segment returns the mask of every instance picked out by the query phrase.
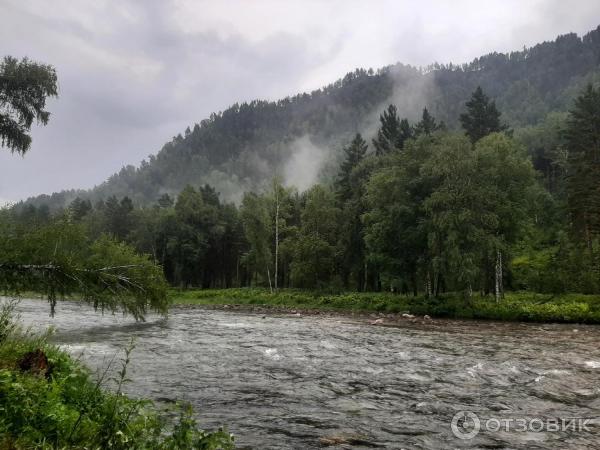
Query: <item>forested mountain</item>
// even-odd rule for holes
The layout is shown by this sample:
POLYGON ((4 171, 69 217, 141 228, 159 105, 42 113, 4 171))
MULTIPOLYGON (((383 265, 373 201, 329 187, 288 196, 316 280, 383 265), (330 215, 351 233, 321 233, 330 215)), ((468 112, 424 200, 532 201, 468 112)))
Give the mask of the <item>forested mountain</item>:
POLYGON ((332 181, 343 154, 342 149, 358 131, 369 141, 376 135, 380 115, 389 103, 396 105, 399 115, 415 122, 424 107, 451 130, 459 128, 458 120, 471 93, 478 85, 495 101, 504 121, 530 146, 530 151, 543 165, 544 155, 540 155, 539 143, 531 135, 532 126, 542 126, 549 113, 566 111, 577 94, 588 83, 600 79, 600 27, 582 37, 572 33, 544 43, 507 54, 491 53, 462 65, 432 65, 424 69, 398 64, 375 70, 358 69, 327 87, 274 102, 256 100, 250 103, 236 104, 190 127, 164 145, 158 154, 141 163, 139 167, 127 166, 90 191, 65 191, 28 200, 29 204, 55 210, 68 204, 77 196, 95 203, 112 195, 129 197, 137 205, 154 204, 164 193, 177 194, 188 184, 196 186, 211 184, 224 200, 240 202, 243 192, 259 189, 277 174, 288 184, 304 190, 317 181, 332 181))

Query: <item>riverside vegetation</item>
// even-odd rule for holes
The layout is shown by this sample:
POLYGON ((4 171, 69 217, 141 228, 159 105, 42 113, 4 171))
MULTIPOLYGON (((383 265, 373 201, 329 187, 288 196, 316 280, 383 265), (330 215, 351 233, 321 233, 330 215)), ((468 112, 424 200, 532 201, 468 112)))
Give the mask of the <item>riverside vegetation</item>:
POLYGON ((232 305, 251 308, 255 307, 291 310, 314 310, 334 312, 373 313, 399 314, 404 313, 444 318, 539 322, 555 322, 600 324, 600 297, 595 295, 574 294, 552 295, 527 292, 509 292, 501 302, 497 302, 488 296, 474 295, 469 299, 459 294, 446 294, 435 297, 400 295, 387 292, 337 293, 297 290, 284 290, 272 293, 268 289, 252 288, 237 288, 239 289, 171 290, 170 295, 174 305, 200 305, 217 306, 232 305))

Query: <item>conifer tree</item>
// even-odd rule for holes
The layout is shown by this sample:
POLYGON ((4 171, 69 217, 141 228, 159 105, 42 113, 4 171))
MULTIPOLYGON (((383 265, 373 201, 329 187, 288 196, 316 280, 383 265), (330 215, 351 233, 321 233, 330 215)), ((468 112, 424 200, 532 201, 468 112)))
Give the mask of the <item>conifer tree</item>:
POLYGON ((381 126, 375 139, 373 139, 373 143, 376 155, 379 156, 390 153, 395 149, 401 147, 401 135, 400 120, 397 114, 397 110, 394 105, 390 104, 380 117, 381 126))
POLYGON ((400 125, 400 148, 403 148, 406 141, 414 137, 414 130, 412 126, 411 126, 406 118, 405 118, 401 120, 400 125))
POLYGON ((414 132, 415 136, 424 135, 430 135, 437 130, 441 129, 441 124, 437 124, 435 119, 429 112, 427 108, 424 107, 421 121, 415 125, 414 132))
POLYGON ((576 99, 574 107, 570 114, 565 135, 568 151, 568 175, 567 179, 568 203, 571 216, 572 229, 576 237, 587 244, 591 248, 592 239, 600 235, 600 90, 588 85, 583 94, 576 99))
POLYGON ((336 193, 338 197, 342 202, 350 199, 353 195, 353 190, 351 184, 351 175, 354 168, 358 166, 365 156, 368 146, 366 142, 362 137, 360 133, 357 133, 354 138, 348 146, 344 148, 345 160, 342 162, 336 183, 336 193))
POLYGON ((494 132, 506 131, 508 127, 500 121, 501 114, 496 107, 495 102, 490 100, 488 96, 484 94, 479 85, 472 95, 470 100, 466 104, 467 112, 460 115, 460 119, 462 126, 473 144, 482 138, 494 132))

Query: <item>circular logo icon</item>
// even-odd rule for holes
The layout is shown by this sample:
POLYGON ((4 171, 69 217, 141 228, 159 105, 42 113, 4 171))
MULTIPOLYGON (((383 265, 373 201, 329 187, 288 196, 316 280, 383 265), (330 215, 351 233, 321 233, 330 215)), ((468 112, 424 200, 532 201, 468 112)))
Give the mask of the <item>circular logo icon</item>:
POLYGON ((474 412, 468 411, 459 411, 452 417, 451 427, 453 434, 458 438, 464 440, 472 439, 479 433, 481 425, 478 416, 474 412))

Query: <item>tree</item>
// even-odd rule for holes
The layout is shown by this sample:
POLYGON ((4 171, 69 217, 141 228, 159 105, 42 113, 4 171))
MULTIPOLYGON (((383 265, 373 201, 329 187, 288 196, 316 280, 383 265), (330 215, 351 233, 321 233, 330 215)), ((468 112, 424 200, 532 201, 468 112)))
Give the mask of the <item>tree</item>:
POLYGON ((384 282, 388 287, 405 291, 411 290, 416 296, 429 269, 428 243, 427 239, 428 225, 423 207, 424 201, 431 193, 431 180, 423 174, 421 168, 434 149, 432 137, 423 136, 408 143, 402 153, 391 156, 373 172, 366 185, 365 198, 368 206, 363 216, 364 231, 368 260, 370 264, 379 268, 384 282))
POLYGON ((125 196, 119 201, 116 196, 113 195, 107 199, 103 210, 104 222, 104 231, 110 233, 121 241, 126 239, 133 226, 132 219, 132 213, 134 209, 133 203, 129 197, 125 196))
POLYGON ((142 319, 149 308, 165 314, 169 304, 166 294, 167 287, 161 268, 153 263, 145 256, 139 255, 129 246, 105 235, 96 240, 90 240, 82 226, 59 219, 43 227, 21 227, 4 220, 0 229, 0 291, 17 294, 26 290, 45 294, 50 301, 52 314, 54 314, 57 299, 69 295, 76 295, 93 304, 98 309, 115 311, 119 308, 131 314, 137 319, 142 319))
POLYGON ((592 241, 600 235, 600 90, 589 84, 582 94, 576 99, 574 107, 570 112, 565 135, 568 152, 568 167, 567 184, 568 202, 573 234, 578 241, 585 243, 588 248, 592 250, 592 241))
POLYGON ((478 285, 484 290, 491 277, 497 299, 502 295, 504 256, 517 241, 530 218, 528 212, 530 194, 536 185, 535 176, 532 166, 523 149, 505 135, 494 133, 481 140, 474 148, 466 138, 452 135, 444 138, 437 144, 432 156, 423 166, 422 172, 435 180, 435 187, 424 203, 430 223, 430 253, 439 260, 438 266, 447 281, 453 281, 454 285, 471 293, 473 288, 478 285))
POLYGON ((418 136, 422 135, 429 136, 433 133, 443 128, 445 126, 442 124, 438 124, 433 116, 429 112, 427 108, 423 108, 422 117, 421 121, 416 124, 414 128, 414 135, 418 136))
POLYGON ((332 282, 336 269, 336 248, 340 210, 336 205, 334 193, 319 185, 314 185, 306 194, 306 203, 302 213, 302 224, 294 245, 294 258, 292 262, 292 277, 295 286, 306 288, 320 288, 332 282))
POLYGON ((376 155, 380 156, 392 152, 393 150, 402 148, 404 138, 402 134, 401 123, 397 113, 396 107, 392 104, 390 104, 380 117, 380 121, 381 125, 376 138, 373 141, 376 155))
POLYGON ((336 194, 340 201, 344 202, 350 199, 354 196, 354 190, 351 181, 352 171, 361 163, 365 156, 368 148, 366 141, 362 138, 361 134, 357 133, 351 143, 343 149, 345 155, 345 159, 341 164, 335 184, 336 190, 336 194))
POLYGON ((164 194, 160 196, 157 202, 157 205, 161 208, 167 208, 172 207, 174 203, 172 198, 171 197, 168 193, 164 193, 164 194))
POLYGON ((73 221, 78 222, 82 220, 86 215, 92 211, 92 206, 90 200, 83 200, 79 197, 76 197, 69 206, 69 212, 73 221))
POLYGON ((270 265, 272 261, 271 244, 271 218, 267 202, 264 197, 260 196, 255 193, 245 193, 240 210, 245 236, 249 244, 249 250, 244 256, 244 261, 251 271, 255 274, 264 273, 271 287, 270 265))
POLYGON ((31 143, 31 138, 28 134, 34 120, 43 125, 48 123, 50 113, 44 109, 47 97, 58 96, 56 70, 51 66, 34 62, 25 58, 20 61, 7 55, 0 65, 0 137, 2 145, 7 147, 11 151, 23 155, 29 150, 31 143))
POLYGON ((473 144, 491 133, 504 131, 508 129, 507 125, 501 123, 500 118, 501 114, 497 109, 494 101, 491 101, 483 92, 479 85, 472 94, 471 99, 466 103, 467 111, 460 115, 460 123, 473 144))
POLYGON ((368 147, 361 135, 357 134, 350 144, 344 148, 345 158, 340 167, 335 185, 335 193, 341 212, 340 219, 347 225, 339 229, 339 242, 341 261, 341 274, 345 286, 349 285, 349 279, 354 278, 353 288, 361 290, 366 288, 365 275, 366 271, 365 262, 365 247, 361 217, 365 210, 364 193, 365 183, 369 176, 368 172, 363 171, 366 152, 368 147))

